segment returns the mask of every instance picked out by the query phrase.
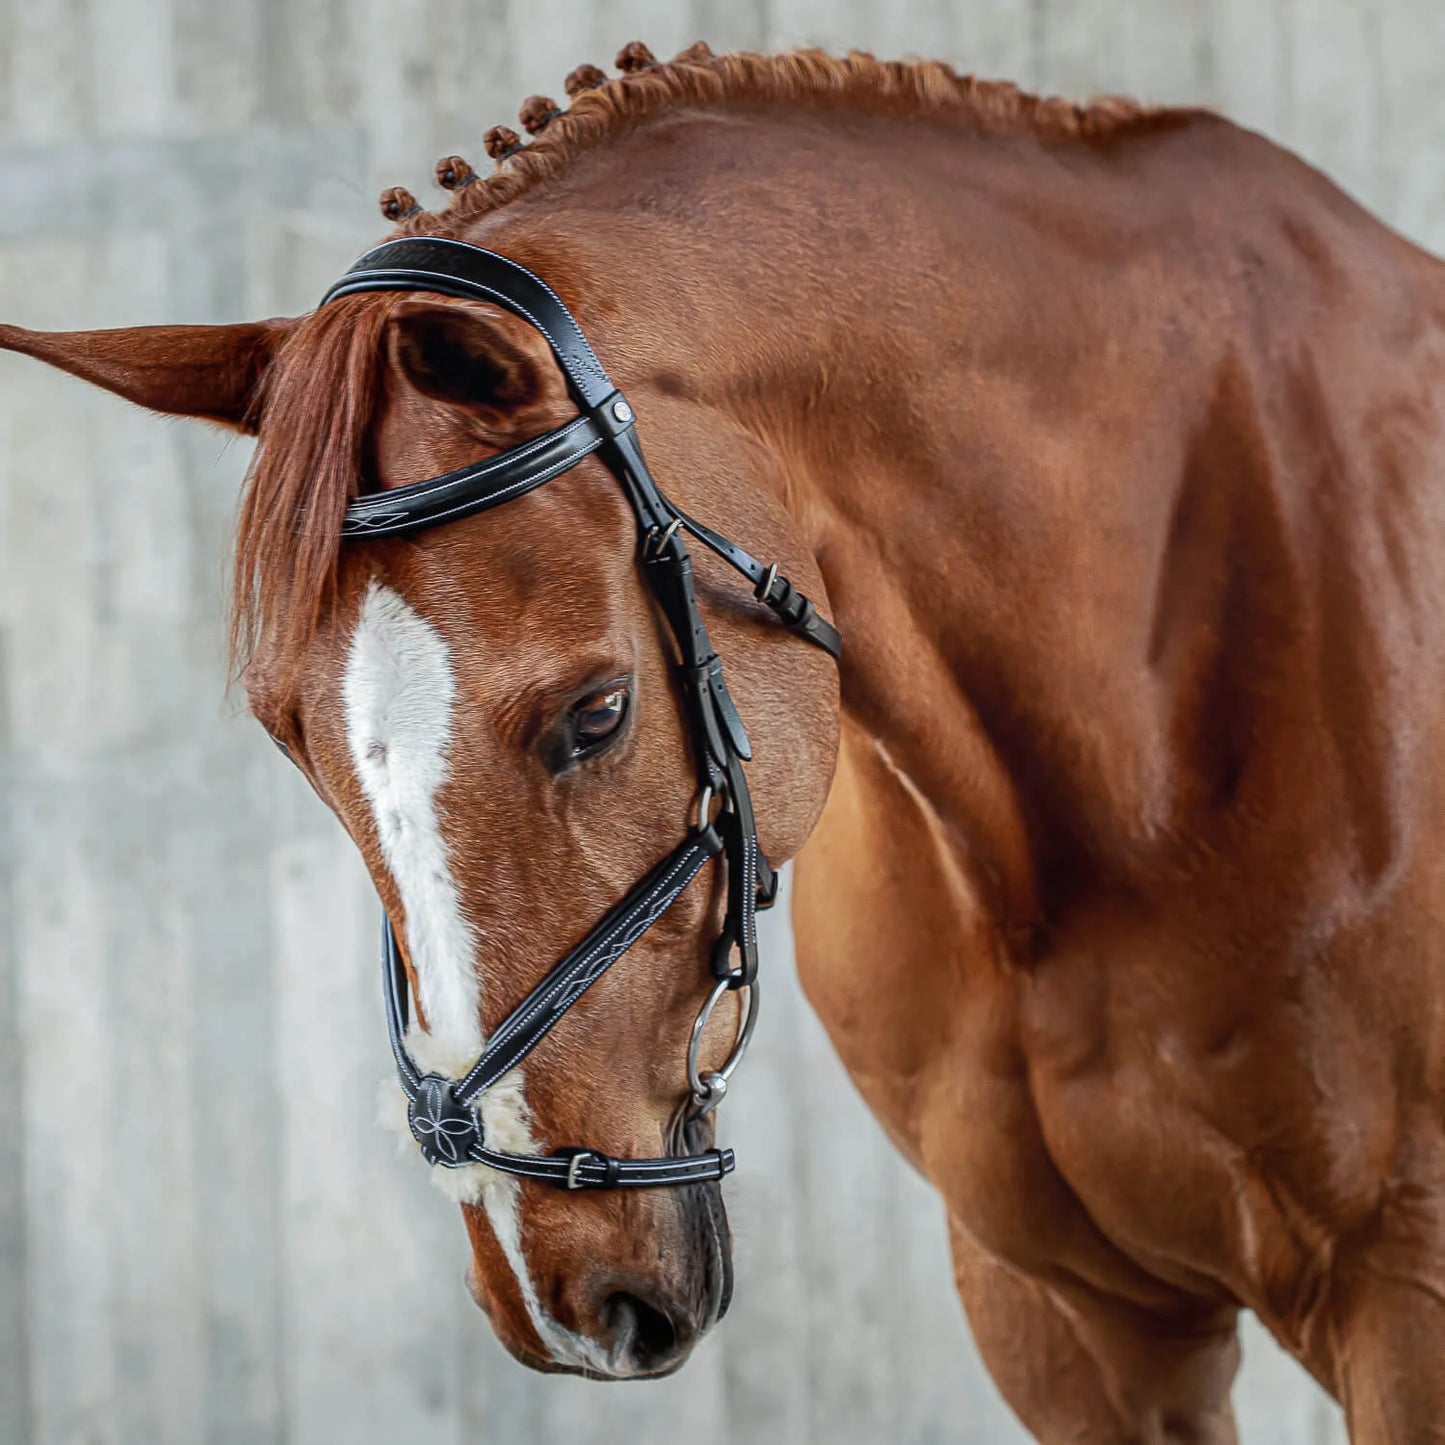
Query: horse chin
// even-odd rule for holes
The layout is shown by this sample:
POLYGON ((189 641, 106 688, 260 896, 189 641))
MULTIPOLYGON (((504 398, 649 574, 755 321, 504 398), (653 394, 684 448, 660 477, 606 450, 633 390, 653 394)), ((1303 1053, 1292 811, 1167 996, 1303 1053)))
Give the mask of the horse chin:
POLYGON ((690 1359, 696 1344, 706 1334, 706 1326, 687 1351, 662 1367, 650 1370, 630 1370, 613 1373, 577 1364, 563 1363, 536 1353, 516 1339, 497 1334, 497 1338, 509 1355, 520 1364, 537 1373, 552 1375, 568 1375, 601 1383, 619 1383, 631 1381, 660 1380, 678 1372, 690 1359))
MULTIPOLYGON (((727 1313, 733 1294, 734 1276, 731 1255, 731 1237, 720 1185, 712 1183, 690 1187, 685 1193, 685 1229, 697 1270, 693 1298, 700 1307, 685 1335, 686 1345, 664 1362, 641 1368, 626 1359, 624 1350, 616 1368, 611 1368, 615 1354, 604 1354, 602 1349, 579 1351, 587 1361, 558 1359, 534 1347, 530 1330, 516 1328, 510 1320, 497 1312, 473 1265, 465 1274, 468 1291, 489 1322, 498 1341, 515 1361, 538 1373, 572 1375, 596 1381, 657 1380, 674 1374, 686 1364, 700 1341, 727 1313)), ((675 1152, 699 1152, 710 1145, 710 1124, 679 1124, 672 1133, 675 1152)))
POLYGON ((562 1364, 544 1356, 532 1352, 518 1342, 508 1338, 504 1338, 498 1334, 497 1338, 507 1352, 516 1362, 537 1373, 557 1375, 574 1375, 589 1376, 589 1372, 577 1367, 562 1364))

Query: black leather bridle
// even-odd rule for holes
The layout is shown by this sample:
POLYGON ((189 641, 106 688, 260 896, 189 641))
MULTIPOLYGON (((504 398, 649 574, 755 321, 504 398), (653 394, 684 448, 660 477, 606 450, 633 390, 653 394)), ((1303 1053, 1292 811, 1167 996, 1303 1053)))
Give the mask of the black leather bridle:
POLYGON ((388 242, 365 254, 325 295, 322 304, 363 291, 416 290, 495 303, 528 322, 546 338, 581 414, 554 430, 468 467, 415 484, 357 498, 347 508, 342 535, 356 540, 404 535, 479 513, 529 492, 596 453, 616 477, 637 519, 641 569, 671 631, 699 788, 689 833, 505 1017, 468 1073, 459 1080, 421 1071, 407 1052, 408 987, 400 949, 390 918, 383 914, 382 959, 387 1024, 412 1133, 429 1163, 450 1168, 478 1164, 570 1189, 677 1185, 721 1179, 735 1167, 732 1149, 648 1159, 621 1159, 574 1146, 531 1157, 487 1148, 477 1107, 483 1093, 532 1051, 566 1012, 665 912, 710 859, 725 858, 728 893, 723 929, 710 954, 714 984, 692 1028, 686 1063, 693 1118, 709 1113, 721 1099, 752 1034, 758 1014, 756 911, 773 903, 777 879, 758 846, 744 763, 752 756, 748 737, 729 693, 697 601, 685 535, 695 537, 738 570, 787 628, 839 658, 840 635, 778 571, 682 512, 664 496, 648 471, 635 430, 633 410, 606 374, 570 311, 540 277, 503 255, 446 238, 413 238, 388 242), (748 994, 730 1057, 719 1070, 701 1076, 697 1058, 704 1031, 720 998, 734 989, 748 994))

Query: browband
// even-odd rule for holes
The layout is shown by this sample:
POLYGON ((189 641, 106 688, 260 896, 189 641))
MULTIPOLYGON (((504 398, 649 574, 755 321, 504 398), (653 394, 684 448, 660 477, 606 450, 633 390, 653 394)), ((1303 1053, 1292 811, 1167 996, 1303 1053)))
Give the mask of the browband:
POLYGON ((406 487, 364 495, 349 504, 343 521, 342 536, 350 538, 402 535, 478 513, 525 494, 580 462, 603 444, 605 437, 592 419, 581 415, 569 423, 499 455, 406 487))

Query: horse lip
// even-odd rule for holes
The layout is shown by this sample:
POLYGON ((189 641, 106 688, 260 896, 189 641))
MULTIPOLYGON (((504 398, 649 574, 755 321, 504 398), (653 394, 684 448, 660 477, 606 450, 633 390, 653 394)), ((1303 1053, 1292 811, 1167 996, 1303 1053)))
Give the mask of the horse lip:
MULTIPOLYGON (((705 1309, 699 1332, 699 1338, 725 1317, 732 1302, 735 1278, 730 1246, 731 1242, 720 1181, 696 1186, 700 1192, 698 1206, 705 1212, 707 1253, 704 1265, 705 1309)), ((675 1151, 686 1154, 697 1154, 710 1145, 710 1124, 707 1120, 691 1119, 684 1114, 676 1120, 672 1134, 672 1145, 675 1151)))
POLYGON ((732 1302, 735 1279, 730 1250, 724 1241, 725 1222, 712 1218, 709 1231, 712 1257, 707 1268, 708 1302, 707 1314, 702 1328, 704 1332, 724 1320, 732 1302))

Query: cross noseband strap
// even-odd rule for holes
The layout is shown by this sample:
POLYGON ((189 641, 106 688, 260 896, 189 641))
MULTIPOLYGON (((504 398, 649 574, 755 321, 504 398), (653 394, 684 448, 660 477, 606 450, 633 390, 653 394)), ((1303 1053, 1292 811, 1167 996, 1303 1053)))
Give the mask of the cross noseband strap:
POLYGON ((779 571, 685 514, 661 494, 644 461, 630 404, 614 386, 569 310, 540 277, 505 256, 446 238, 409 238, 384 244, 365 255, 328 291, 321 304, 362 291, 414 290, 495 303, 528 322, 546 338, 581 413, 573 421, 488 459, 417 484, 357 498, 347 508, 342 531, 351 540, 405 535, 484 511, 525 494, 595 454, 612 470, 631 506, 639 529, 641 571, 670 628, 698 788, 696 814, 688 834, 530 992, 501 1023, 462 1079, 421 1072, 407 1051, 408 986, 401 948, 389 918, 382 917, 382 967, 388 1031, 413 1135, 428 1162, 452 1169, 477 1164, 570 1189, 675 1186, 720 1179, 735 1167, 732 1150, 648 1159, 622 1159, 576 1146, 540 1156, 503 1153, 488 1148, 478 1108, 484 1094, 534 1049, 573 1004, 641 937, 713 858, 725 860, 728 897, 723 929, 711 952, 712 987, 695 1024, 687 1063, 694 1118, 707 1113, 721 1100, 757 1017, 756 910, 772 903, 777 879, 760 851, 745 770, 752 749, 699 610, 685 535, 696 538, 741 573, 784 626, 838 658, 840 635, 779 571), (714 1074, 697 1074, 698 1043, 721 991, 748 991, 736 1043, 726 1064, 714 1074))

